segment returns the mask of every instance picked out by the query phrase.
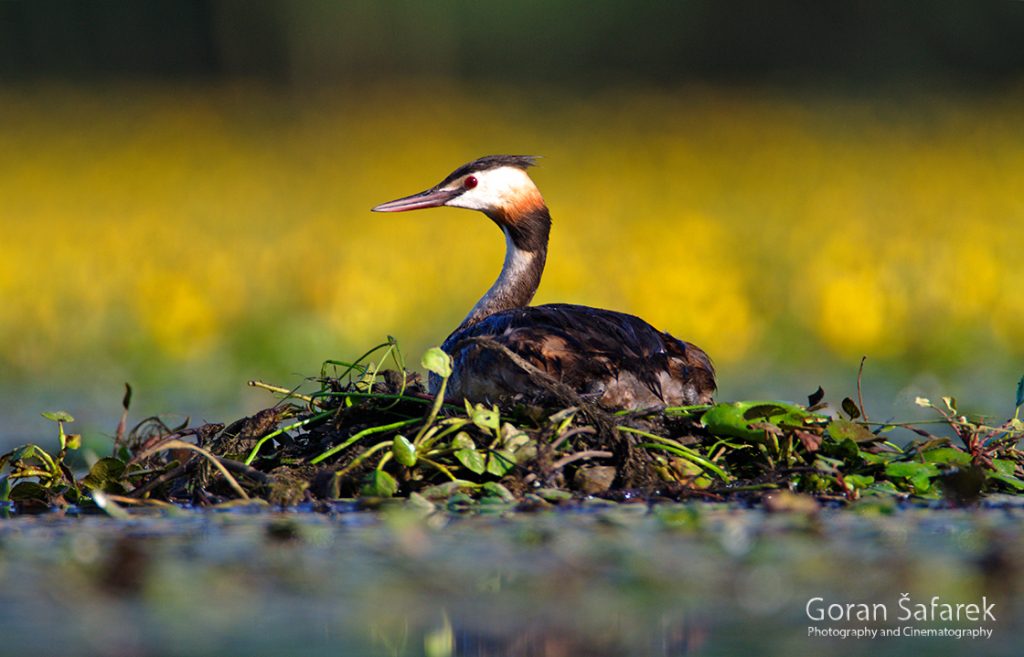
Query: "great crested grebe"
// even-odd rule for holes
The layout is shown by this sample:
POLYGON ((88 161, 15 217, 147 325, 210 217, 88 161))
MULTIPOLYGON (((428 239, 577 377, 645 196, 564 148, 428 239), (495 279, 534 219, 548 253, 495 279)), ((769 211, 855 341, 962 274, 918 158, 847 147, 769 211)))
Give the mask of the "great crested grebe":
MULTIPOLYGON (((506 253, 501 275, 441 346, 454 360, 446 397, 456 400, 495 402, 515 399, 538 400, 548 395, 546 388, 537 385, 536 374, 515 361, 514 354, 587 400, 609 409, 635 409, 711 402, 716 386, 713 366, 704 351, 655 328, 638 317, 623 313, 571 304, 528 306, 538 288, 545 263, 551 220, 549 211, 539 191, 525 170, 535 163, 531 156, 491 155, 459 167, 438 184, 425 191, 376 206, 374 212, 393 212, 447 206, 481 211, 502 229, 506 239, 506 253)), ((436 394, 440 380, 431 376, 431 392, 436 394)))

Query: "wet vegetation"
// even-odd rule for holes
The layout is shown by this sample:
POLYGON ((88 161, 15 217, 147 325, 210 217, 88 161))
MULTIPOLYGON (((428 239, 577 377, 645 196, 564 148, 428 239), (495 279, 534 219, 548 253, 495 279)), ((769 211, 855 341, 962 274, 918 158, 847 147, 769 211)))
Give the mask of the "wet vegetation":
MULTIPOLYGON (((171 426, 154 416, 127 429, 132 389, 127 390, 111 456, 91 459, 80 475, 67 464, 69 454, 80 447, 80 436, 66 432, 73 419, 66 411, 43 414, 57 425, 59 449, 54 455, 38 444, 26 444, 0 456, 0 501, 20 512, 96 505, 115 517, 127 515, 126 506, 175 504, 204 506, 259 502, 286 507, 306 503, 326 509, 331 501, 350 498, 370 507, 403 496, 422 506, 466 510, 495 505, 528 509, 570 504, 586 498, 677 500, 762 500, 772 508, 861 500, 944 499, 955 505, 970 504, 991 493, 1024 493, 1024 453, 1018 449, 1024 430, 1019 414, 1024 398, 1024 377, 1017 388, 1013 417, 999 423, 960 414, 955 398, 916 401, 936 413, 934 421, 910 423, 872 421, 863 405, 858 375, 857 401, 847 396, 833 409, 820 388, 803 404, 778 401, 743 401, 612 413, 560 389, 539 370, 527 371, 537 383, 564 397, 561 407, 540 406, 525 398, 512 407, 448 403, 426 392, 419 374, 408 371, 396 341, 390 339, 352 362, 328 361, 306 391, 285 389, 257 381, 249 382, 280 397, 274 406, 234 422, 171 426)), ((421 366, 446 381, 451 372, 450 357, 435 347, 424 354, 421 366)))

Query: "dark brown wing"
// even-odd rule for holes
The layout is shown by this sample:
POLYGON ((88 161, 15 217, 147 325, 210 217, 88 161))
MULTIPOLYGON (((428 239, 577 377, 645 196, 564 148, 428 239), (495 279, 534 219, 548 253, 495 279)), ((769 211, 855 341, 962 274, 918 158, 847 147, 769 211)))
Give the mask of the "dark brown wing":
POLYGON ((703 351, 654 328, 636 316, 570 304, 552 304, 542 306, 518 308, 500 312, 452 334, 441 347, 453 357, 454 373, 449 384, 449 397, 465 397, 473 401, 496 401, 516 396, 534 397, 544 395, 523 371, 500 352, 483 346, 471 339, 487 336, 508 348, 555 379, 571 387, 580 394, 609 408, 630 408, 710 402, 715 386, 713 365, 703 351))

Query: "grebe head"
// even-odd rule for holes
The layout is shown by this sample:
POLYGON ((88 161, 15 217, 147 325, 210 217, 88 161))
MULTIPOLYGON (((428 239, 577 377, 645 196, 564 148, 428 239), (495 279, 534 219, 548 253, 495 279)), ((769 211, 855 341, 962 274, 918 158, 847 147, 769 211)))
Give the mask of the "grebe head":
POLYGON ((444 206, 464 208, 483 212, 501 225, 515 222, 515 217, 524 215, 544 206, 544 202, 536 186, 525 171, 536 162, 534 156, 493 155, 481 158, 460 167, 432 188, 416 194, 378 205, 371 210, 378 212, 396 212, 444 206))

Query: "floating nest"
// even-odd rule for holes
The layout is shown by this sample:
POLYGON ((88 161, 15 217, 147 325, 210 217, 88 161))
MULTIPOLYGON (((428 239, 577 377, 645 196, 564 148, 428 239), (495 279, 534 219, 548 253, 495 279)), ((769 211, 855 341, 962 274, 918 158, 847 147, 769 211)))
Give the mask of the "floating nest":
MULTIPOLYGON (((1016 416, 997 425, 967 419, 947 397, 940 406, 920 398, 917 403, 935 410, 941 431, 908 424, 870 422, 862 405, 847 397, 836 410, 827 405, 820 387, 806 405, 775 401, 744 401, 610 413, 523 365, 547 395, 544 400, 515 398, 505 405, 451 404, 427 393, 418 374, 407 371, 393 339, 352 362, 328 361, 303 392, 250 381, 277 397, 274 406, 230 423, 171 426, 154 416, 127 429, 131 392, 128 387, 111 457, 94 459, 87 472, 76 473, 65 461, 79 438, 64 431, 72 416, 62 412, 44 414, 58 424, 60 451, 52 455, 33 443, 0 455, 0 509, 19 512, 98 506, 117 516, 128 506, 172 504, 194 506, 258 503, 331 509, 341 500, 371 507, 395 497, 459 508, 498 504, 533 509, 597 496, 613 500, 764 499, 769 509, 814 506, 820 501, 939 499, 966 505, 992 492, 1024 493, 1024 456, 1016 447, 1024 435, 1024 424, 1016 416), (893 433, 903 431, 909 439, 896 444, 893 433)), ((424 356, 423 366, 446 380, 451 366, 446 354, 433 348, 424 356)))

